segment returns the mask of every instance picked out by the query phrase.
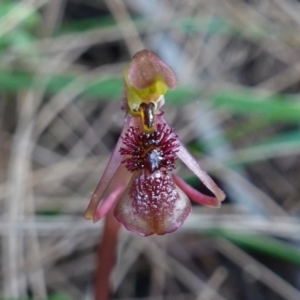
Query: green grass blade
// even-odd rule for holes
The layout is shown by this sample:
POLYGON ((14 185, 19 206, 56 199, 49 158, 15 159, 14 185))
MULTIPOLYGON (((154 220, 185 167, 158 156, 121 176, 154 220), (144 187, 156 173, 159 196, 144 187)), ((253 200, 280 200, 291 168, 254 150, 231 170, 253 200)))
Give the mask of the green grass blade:
POLYGON ((274 238, 263 235, 249 234, 240 234, 225 230, 216 230, 211 233, 215 236, 225 238, 239 246, 249 250, 253 251, 274 257, 300 266, 300 252, 298 249, 286 242, 281 241, 274 238))
POLYGON ((228 110, 234 113, 241 114, 255 114, 261 116, 266 119, 273 121, 298 122, 300 121, 300 102, 297 98, 289 96, 278 96, 265 97, 261 96, 257 93, 241 92, 233 92, 227 92, 219 93, 215 94, 212 98, 213 103, 216 107, 228 110))

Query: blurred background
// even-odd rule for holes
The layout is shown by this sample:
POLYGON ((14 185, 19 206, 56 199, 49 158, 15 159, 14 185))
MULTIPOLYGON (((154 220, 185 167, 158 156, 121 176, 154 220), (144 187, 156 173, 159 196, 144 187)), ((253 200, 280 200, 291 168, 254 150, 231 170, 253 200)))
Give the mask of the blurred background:
MULTIPOLYGON (((166 94, 166 118, 192 153, 227 194, 227 199, 219 210, 196 206, 182 228, 168 236, 143 238, 122 230, 119 241, 118 261, 111 278, 114 299, 279 300, 300 300, 300 226, 299 222, 300 202, 300 104, 298 95, 300 87, 300 3, 295 0, 150 0, 28 0, 18 1, 0 0, 0 7, 0 235, 0 294, 6 299, 91 299, 97 246, 101 238, 102 222, 94 224, 83 219, 82 215, 122 129, 124 114, 120 109, 122 86, 122 71, 136 51, 146 48, 154 51, 178 74, 179 86, 166 94)), ((179 162, 177 171, 195 187, 202 190, 201 183, 179 162)))

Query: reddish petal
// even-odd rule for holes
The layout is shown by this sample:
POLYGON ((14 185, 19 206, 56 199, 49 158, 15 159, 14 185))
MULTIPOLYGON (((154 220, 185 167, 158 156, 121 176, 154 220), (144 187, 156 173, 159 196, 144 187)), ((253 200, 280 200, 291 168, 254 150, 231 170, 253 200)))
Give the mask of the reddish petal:
MULTIPOLYGON (((216 184, 206 172, 198 163, 195 159, 180 141, 180 145, 179 150, 177 153, 178 156, 183 162, 204 184, 216 197, 219 204, 224 200, 226 196, 224 193, 216 184)), ((170 127, 167 123, 163 115, 157 116, 157 121, 161 123, 166 123, 168 127, 170 127)))
POLYGON ((136 125, 137 120, 138 118, 127 115, 125 119, 123 129, 120 137, 118 140, 114 150, 112 154, 108 164, 93 194, 89 204, 84 214, 84 217, 89 220, 93 218, 96 210, 104 193, 115 174, 121 163, 124 157, 119 153, 119 150, 123 144, 121 137, 125 134, 129 127, 136 125))
POLYGON ((96 222, 102 218, 110 209, 114 207, 117 202, 124 191, 126 187, 126 185, 127 184, 123 183, 119 186, 109 194, 107 198, 101 203, 94 215, 93 220, 95 222, 96 222))
POLYGON ((192 200, 199 204, 201 204, 207 206, 216 207, 220 207, 220 201, 215 197, 211 197, 201 193, 188 184, 178 176, 173 174, 172 176, 176 185, 192 200))
POLYGON ((180 144, 179 151, 177 154, 178 156, 191 171, 201 180, 204 184, 216 197, 219 202, 219 203, 223 201, 224 200, 226 196, 223 191, 219 188, 211 178, 205 171, 197 162, 195 159, 189 152, 181 142, 180 144))
POLYGON ((191 203, 187 197, 175 184, 170 176, 157 170, 153 174, 139 173, 133 178, 129 184, 122 198, 118 203, 114 211, 115 218, 125 226, 128 230, 143 236, 147 236, 155 233, 161 235, 172 232, 179 228, 187 217, 191 210, 191 203))

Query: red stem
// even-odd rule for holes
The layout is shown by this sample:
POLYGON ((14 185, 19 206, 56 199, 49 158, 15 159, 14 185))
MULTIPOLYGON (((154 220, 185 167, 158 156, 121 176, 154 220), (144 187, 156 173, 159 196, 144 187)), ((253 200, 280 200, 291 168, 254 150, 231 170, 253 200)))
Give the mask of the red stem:
POLYGON ((97 254, 97 265, 95 283, 95 300, 109 300, 110 296, 110 277, 115 261, 117 245, 117 240, 118 232, 121 224, 114 219, 112 210, 106 215, 105 220, 104 229, 102 237, 102 242, 99 244, 97 254))

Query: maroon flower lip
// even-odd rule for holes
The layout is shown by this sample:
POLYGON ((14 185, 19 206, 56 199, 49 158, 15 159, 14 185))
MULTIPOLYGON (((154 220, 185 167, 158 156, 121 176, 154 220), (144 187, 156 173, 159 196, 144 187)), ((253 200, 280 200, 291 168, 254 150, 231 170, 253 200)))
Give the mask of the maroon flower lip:
POLYGON ((139 127, 130 127, 122 139, 125 147, 120 148, 120 155, 129 155, 130 157, 123 160, 122 163, 124 163, 128 171, 132 172, 143 169, 148 169, 151 173, 156 170, 163 169, 170 171, 176 168, 175 163, 177 157, 176 153, 178 152, 179 144, 177 141, 177 136, 173 133, 173 129, 166 128, 167 124, 158 124, 156 129, 152 133, 141 132, 139 127))
POLYGON ((179 144, 177 138, 172 129, 168 127, 166 123, 158 123, 151 133, 144 132, 138 127, 130 127, 122 139, 125 147, 120 148, 120 154, 127 157, 122 162, 129 172, 133 173, 133 178, 124 194, 118 202, 114 211, 115 218, 125 226, 129 230, 142 235, 158 234, 162 234, 176 230, 183 222, 191 211, 191 204, 187 197, 182 195, 169 173, 175 168, 176 154, 179 149, 179 144))

